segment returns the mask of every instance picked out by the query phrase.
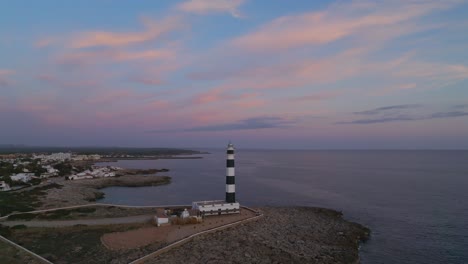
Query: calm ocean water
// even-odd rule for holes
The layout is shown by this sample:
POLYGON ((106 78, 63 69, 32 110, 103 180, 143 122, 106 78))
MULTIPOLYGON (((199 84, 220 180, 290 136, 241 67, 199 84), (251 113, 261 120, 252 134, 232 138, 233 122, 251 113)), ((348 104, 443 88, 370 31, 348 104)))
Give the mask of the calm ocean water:
MULTIPOLYGON (((468 151, 311 151, 247 150, 237 149, 236 154, 236 193, 238 201, 247 205, 299 205, 327 207, 342 211, 347 219, 361 223, 371 228, 372 233, 371 239, 361 247, 361 263, 468 263, 468 151)), ((169 168, 168 175, 173 177, 172 184, 165 186, 133 188, 115 187, 103 189, 107 196, 101 202, 135 205, 189 204, 192 200, 223 199, 225 194, 225 150, 209 150, 211 154, 203 155, 204 159, 182 160, 122 161, 110 164, 130 168, 169 168)))

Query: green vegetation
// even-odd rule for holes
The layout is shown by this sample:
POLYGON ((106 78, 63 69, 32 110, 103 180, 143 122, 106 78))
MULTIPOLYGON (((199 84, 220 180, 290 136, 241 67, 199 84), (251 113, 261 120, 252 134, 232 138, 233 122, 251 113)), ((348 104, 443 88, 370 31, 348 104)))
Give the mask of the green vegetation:
MULTIPOLYGON (((9 176, 16 173, 20 173, 23 172, 24 167, 22 166, 18 166, 15 168, 12 163, 1 161, 0 162, 0 176, 4 177, 5 176, 9 176)), ((8 178, 10 177, 6 177, 4 178, 8 178)))
MULTIPOLYGON (((20 184, 23 185, 23 183, 19 183, 13 182, 9 176, 14 175, 12 174, 23 173, 25 169, 29 172, 36 174, 34 176, 39 176, 48 171, 42 167, 38 160, 26 159, 21 159, 21 161, 26 162, 31 162, 25 165, 19 164, 15 167, 12 163, 0 161, 0 180, 7 182, 10 185, 20 184)), ((39 178, 30 182, 30 184, 35 185, 39 184, 41 181, 39 178)))
POLYGON ((16 225, 10 228, 13 230, 24 229, 28 228, 27 227, 26 225, 16 225))
POLYGON ((100 199, 104 198, 105 194, 102 192, 94 192, 94 197, 92 198, 87 199, 88 202, 95 202, 100 199))
POLYGON ((11 245, 5 242, 1 241, 0 242, 0 263, 17 264, 22 264, 26 263, 31 264, 40 264, 44 262, 34 258, 33 256, 28 253, 18 249, 11 245))
POLYGON ((59 176, 63 176, 70 175, 72 173, 72 169, 73 167, 70 163, 66 162, 63 162, 56 164, 52 167, 55 167, 53 168, 59 170, 59 176))
POLYGON ((0 236, 7 237, 11 235, 11 231, 9 227, 7 226, 0 225, 0 236))
POLYGON ((10 192, 0 192, 0 216, 4 216, 9 214, 13 212, 23 212, 32 211, 41 205, 40 197, 46 194, 46 190, 56 188, 61 188, 62 186, 58 184, 54 183, 45 186, 37 187, 31 190, 26 191, 10 192))
POLYGON ((116 232, 121 232, 146 226, 142 224, 133 224, 131 225, 88 226, 79 225, 79 226, 60 228, 40 228, 10 229, 11 233, 8 238, 15 242, 55 263, 109 263, 113 262, 120 263, 127 263, 133 260, 157 249, 161 245, 156 243, 150 247, 131 250, 113 251, 107 249, 101 242, 101 236, 107 233, 116 232))

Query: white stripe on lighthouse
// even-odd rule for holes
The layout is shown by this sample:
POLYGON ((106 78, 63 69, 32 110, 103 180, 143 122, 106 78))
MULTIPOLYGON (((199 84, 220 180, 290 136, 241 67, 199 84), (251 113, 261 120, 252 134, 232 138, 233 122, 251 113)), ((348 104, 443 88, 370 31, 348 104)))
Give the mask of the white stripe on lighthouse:
POLYGON ((233 167, 227 167, 226 174, 226 176, 235 176, 235 168, 233 167))
POLYGON ((230 185, 226 185, 226 192, 229 193, 235 193, 235 185, 233 184, 228 184, 230 185))
POLYGON ((230 160, 234 160, 234 154, 227 154, 227 159, 230 160))

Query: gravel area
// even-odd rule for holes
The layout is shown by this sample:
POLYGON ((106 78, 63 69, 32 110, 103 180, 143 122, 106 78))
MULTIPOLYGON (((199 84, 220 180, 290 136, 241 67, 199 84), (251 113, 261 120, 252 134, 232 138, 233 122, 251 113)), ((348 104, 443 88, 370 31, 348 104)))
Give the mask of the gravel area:
POLYGON ((160 255, 145 262, 145 264, 156 263, 331 263, 359 263, 358 249, 360 240, 366 240, 369 235, 369 230, 361 225, 343 220, 341 213, 332 210, 316 208, 285 207, 283 208, 261 208, 264 217, 255 222, 248 223, 218 232, 198 237, 188 243, 160 255))

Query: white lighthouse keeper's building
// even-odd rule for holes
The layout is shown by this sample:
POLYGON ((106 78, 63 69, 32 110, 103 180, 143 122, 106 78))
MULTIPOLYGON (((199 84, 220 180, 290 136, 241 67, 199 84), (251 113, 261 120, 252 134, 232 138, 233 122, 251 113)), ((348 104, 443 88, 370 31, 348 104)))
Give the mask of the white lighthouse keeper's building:
POLYGON ((226 193, 225 200, 204 201, 192 202, 192 208, 199 210, 202 215, 218 215, 225 214, 240 213, 240 204, 236 201, 235 192, 235 175, 234 152, 235 150, 233 144, 229 143, 227 148, 226 177, 226 193))

